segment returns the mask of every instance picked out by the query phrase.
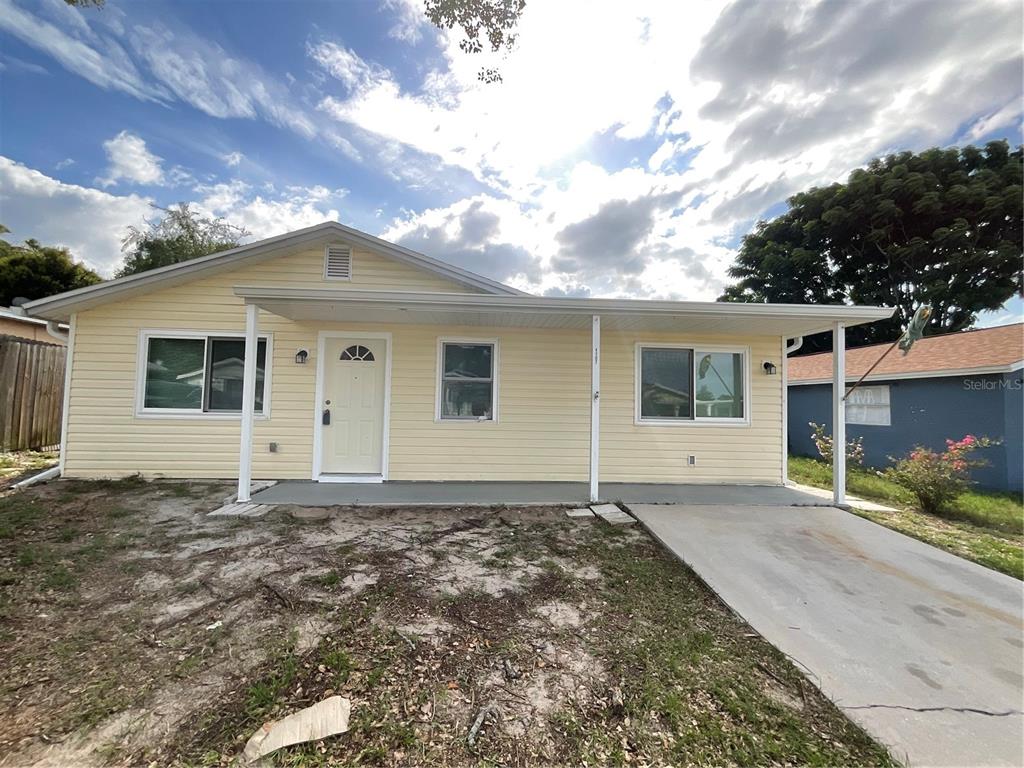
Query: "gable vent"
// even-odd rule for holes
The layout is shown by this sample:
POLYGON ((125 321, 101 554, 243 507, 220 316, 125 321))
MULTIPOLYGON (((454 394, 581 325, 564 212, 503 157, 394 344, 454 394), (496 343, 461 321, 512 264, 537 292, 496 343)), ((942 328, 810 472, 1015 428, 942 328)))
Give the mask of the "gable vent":
POLYGON ((352 271, 352 256, 350 247, 343 245, 327 245, 325 252, 325 278, 337 280, 350 280, 352 271))

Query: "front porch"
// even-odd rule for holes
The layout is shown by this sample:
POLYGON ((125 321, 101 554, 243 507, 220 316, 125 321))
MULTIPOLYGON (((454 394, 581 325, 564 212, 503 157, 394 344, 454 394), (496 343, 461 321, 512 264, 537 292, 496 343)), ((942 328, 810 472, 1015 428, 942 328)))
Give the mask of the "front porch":
MULTIPOLYGON (((885 316, 888 310, 843 307, 562 299, 535 297, 234 286, 234 294, 247 305, 237 501, 319 504, 579 504, 604 499, 656 503, 706 503, 702 483, 761 483, 762 496, 727 503, 765 503, 765 494, 784 494, 786 444, 785 339, 832 329, 840 361, 845 326, 885 316), (311 477, 325 484, 290 483, 254 498, 248 490, 253 473, 256 361, 261 311, 318 332, 315 356, 308 334, 294 355, 297 365, 315 359, 311 477), (450 380, 490 388, 478 409, 452 416, 440 404, 448 381, 444 342, 490 348, 489 364, 470 374, 455 366, 450 380), (641 395, 643 349, 678 349, 671 375, 683 382, 672 390, 684 414, 645 401, 641 395), (328 359, 370 361, 376 368, 349 372, 351 380, 329 382, 324 361, 328 359), (729 384, 717 373, 726 395, 698 382, 714 354, 728 358, 729 384), (358 461, 331 448, 326 433, 344 434, 348 443, 359 447, 358 461), (530 482, 533 478, 586 477, 588 482, 530 482), (464 480, 467 476, 487 478, 488 482, 423 482, 436 479, 464 480), (728 413, 712 412, 708 403, 727 407, 728 413), (634 478, 646 481, 643 485, 615 482, 634 478), (686 476, 687 485, 662 484, 686 476), (699 348, 705 355, 699 366, 693 362, 699 348), (397 390, 392 397, 392 356, 397 390), (356 423, 361 431, 339 429, 356 423), (603 463, 608 482, 598 477, 603 463)), ((836 465, 835 502, 844 503, 842 455, 836 465)), ((842 371, 837 371, 834 405, 842 408, 842 371)))
MULTIPOLYGON (((455 482, 390 481, 378 484, 356 483, 320 483, 312 481, 284 481, 251 495, 254 504, 292 504, 315 507, 361 505, 370 506, 470 506, 591 504, 589 483, 583 482, 455 482)), ((750 506, 831 506, 832 501, 784 486, 627 483, 607 482, 600 485, 602 500, 632 503, 750 506)))

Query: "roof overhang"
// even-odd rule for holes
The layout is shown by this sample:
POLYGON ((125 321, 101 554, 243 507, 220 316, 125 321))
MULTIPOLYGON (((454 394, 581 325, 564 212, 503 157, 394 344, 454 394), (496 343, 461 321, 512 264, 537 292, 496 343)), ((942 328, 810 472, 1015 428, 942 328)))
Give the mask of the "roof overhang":
POLYGON ((830 330, 835 321, 855 326, 891 317, 894 308, 835 305, 809 305, 660 301, 611 299, 553 298, 526 295, 430 294, 426 293, 284 288, 261 286, 236 286, 233 292, 248 304, 296 321, 365 322, 577 329, 590 329, 592 316, 601 315, 603 328, 610 330, 684 331, 691 333, 762 335, 795 337, 830 330))
POLYGON ((489 293, 505 295, 526 295, 518 290, 460 268, 335 222, 327 222, 241 246, 229 250, 129 276, 111 280, 26 303, 22 308, 28 315, 49 320, 67 321, 73 313, 159 289, 175 286, 199 278, 235 269, 243 261, 253 263, 287 254, 316 245, 339 241, 376 251, 399 261, 433 273, 462 285, 489 293))

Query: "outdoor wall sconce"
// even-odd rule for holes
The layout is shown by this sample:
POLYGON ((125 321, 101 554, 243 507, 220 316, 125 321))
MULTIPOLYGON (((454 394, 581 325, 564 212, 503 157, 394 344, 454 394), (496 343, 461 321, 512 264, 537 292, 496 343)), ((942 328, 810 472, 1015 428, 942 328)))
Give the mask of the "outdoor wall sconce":
POLYGON ((295 360, 296 364, 305 364, 307 361, 310 352, 306 349, 301 349, 296 352, 295 356, 295 360))
POLYGON ((764 361, 763 364, 763 368, 765 375, 775 375, 777 370, 776 365, 770 361, 764 361))

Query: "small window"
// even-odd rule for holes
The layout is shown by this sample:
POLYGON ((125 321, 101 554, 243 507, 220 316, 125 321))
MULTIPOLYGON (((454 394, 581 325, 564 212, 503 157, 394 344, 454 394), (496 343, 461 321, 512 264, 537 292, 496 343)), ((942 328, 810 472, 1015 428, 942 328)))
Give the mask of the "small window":
POLYGON ((348 246, 338 245, 328 245, 325 250, 325 267, 324 274, 326 279, 333 280, 351 280, 352 272, 352 259, 351 250, 348 246))
POLYGON ((460 342, 442 342, 440 358, 441 366, 440 377, 439 418, 443 420, 493 421, 495 412, 495 365, 496 347, 494 343, 460 342))
MULTIPOLYGON (((147 412, 184 413, 241 413, 245 346, 244 337, 204 336, 174 337, 149 336, 143 339, 145 346, 145 367, 142 385, 142 409, 147 412)), ((267 337, 258 339, 255 402, 256 413, 264 413, 267 337)))
POLYGON ((693 422, 710 421, 741 422, 746 420, 747 353, 743 351, 658 346, 639 346, 637 360, 637 419, 641 422, 693 422))
POLYGON ((340 360, 345 361, 360 361, 373 362, 375 359, 371 350, 364 346, 360 345, 353 345, 343 350, 340 356, 340 360))
POLYGON ((888 385, 877 385, 875 386, 861 386, 853 390, 847 398, 846 409, 846 424, 868 425, 891 426, 890 389, 888 385))

